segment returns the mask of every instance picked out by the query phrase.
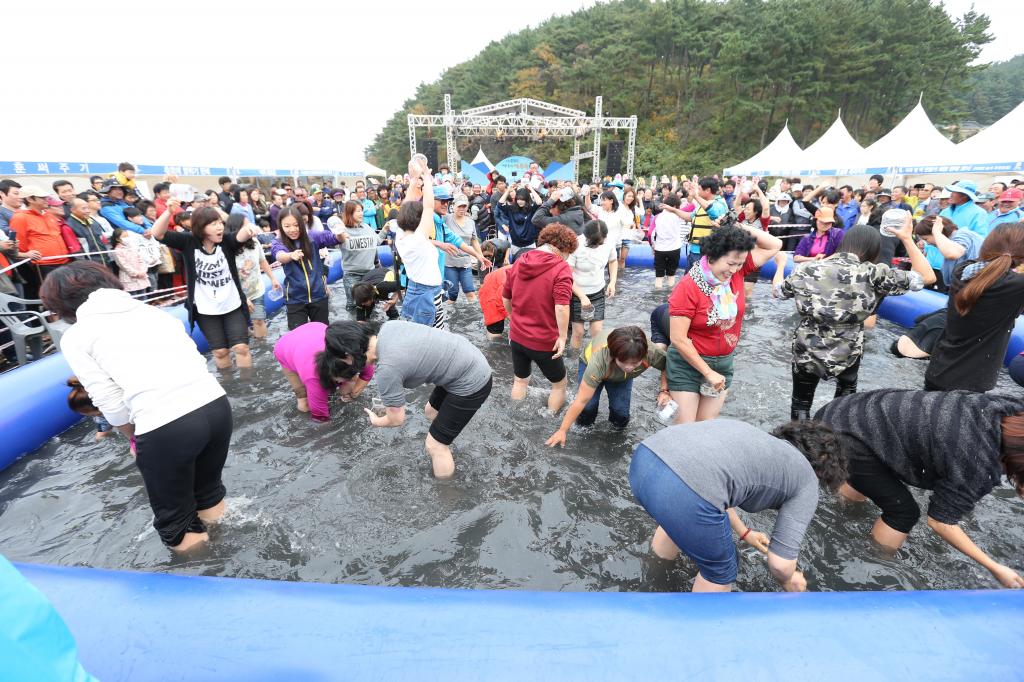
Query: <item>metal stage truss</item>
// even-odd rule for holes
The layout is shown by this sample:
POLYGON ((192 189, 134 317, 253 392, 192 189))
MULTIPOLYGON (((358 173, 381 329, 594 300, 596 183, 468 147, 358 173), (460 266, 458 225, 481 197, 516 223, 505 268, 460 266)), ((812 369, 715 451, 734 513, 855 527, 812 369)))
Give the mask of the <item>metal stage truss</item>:
POLYGON ((451 94, 444 94, 444 113, 435 115, 411 114, 407 115, 409 136, 410 154, 416 154, 416 128, 444 128, 446 158, 449 169, 457 170, 460 159, 456 144, 457 137, 516 137, 545 139, 550 137, 573 138, 574 177, 578 182, 580 161, 592 157, 592 183, 600 180, 600 150, 602 130, 628 130, 628 141, 626 175, 632 178, 635 154, 637 117, 607 117, 602 114, 603 107, 602 96, 595 99, 595 116, 588 116, 585 112, 529 98, 520 98, 454 112, 451 107, 451 94), (581 142, 589 135, 593 135, 593 151, 580 152, 581 142))

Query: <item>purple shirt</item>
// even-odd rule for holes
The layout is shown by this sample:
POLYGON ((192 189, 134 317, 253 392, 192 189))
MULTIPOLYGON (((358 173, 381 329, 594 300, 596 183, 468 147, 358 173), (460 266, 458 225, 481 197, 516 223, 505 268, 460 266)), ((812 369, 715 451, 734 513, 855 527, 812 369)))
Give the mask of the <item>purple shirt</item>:
POLYGON ((830 256, 836 252, 845 232, 842 228, 832 227, 825 235, 825 243, 824 250, 817 249, 813 249, 815 240, 819 236, 816 230, 810 234, 804 236, 800 241, 794 251, 794 255, 798 255, 808 257, 812 257, 822 252, 826 256, 830 256))
MULTIPOLYGON (((318 421, 327 421, 329 417, 329 399, 331 391, 324 389, 319 380, 316 368, 315 357, 317 353, 324 350, 327 325, 319 322, 308 322, 282 335, 273 348, 275 356, 283 368, 299 375, 306 388, 311 417, 318 421)), ((360 380, 370 381, 374 374, 374 366, 367 364, 359 375, 360 380)), ((348 382, 339 382, 339 387, 348 382)))

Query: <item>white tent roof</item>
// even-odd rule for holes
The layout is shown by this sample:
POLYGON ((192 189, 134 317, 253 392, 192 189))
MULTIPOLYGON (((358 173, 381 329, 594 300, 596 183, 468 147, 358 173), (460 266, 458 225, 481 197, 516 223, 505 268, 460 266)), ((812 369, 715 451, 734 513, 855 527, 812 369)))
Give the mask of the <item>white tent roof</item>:
POLYGON ((955 155, 955 145, 936 129, 919 101, 912 111, 893 129, 866 149, 867 166, 874 168, 884 167, 894 169, 898 168, 932 166, 938 164, 951 162, 955 155))
POLYGON ((495 166, 491 163, 482 150, 482 146, 476 155, 472 160, 471 165, 475 165, 479 163, 483 163, 489 170, 494 170, 495 166))
POLYGON ((763 149, 752 157, 725 170, 725 175, 756 175, 760 176, 785 175, 798 172, 803 152, 793 138, 787 123, 774 140, 763 149))
POLYGON ((804 150, 800 164, 801 168, 800 175, 836 175, 838 169, 845 169, 867 165, 867 159, 864 148, 853 138, 842 121, 840 113, 836 120, 820 138, 804 150))
POLYGON ((951 163, 976 167, 978 171, 1024 171, 1024 114, 1024 100, 997 122, 956 146, 951 163))

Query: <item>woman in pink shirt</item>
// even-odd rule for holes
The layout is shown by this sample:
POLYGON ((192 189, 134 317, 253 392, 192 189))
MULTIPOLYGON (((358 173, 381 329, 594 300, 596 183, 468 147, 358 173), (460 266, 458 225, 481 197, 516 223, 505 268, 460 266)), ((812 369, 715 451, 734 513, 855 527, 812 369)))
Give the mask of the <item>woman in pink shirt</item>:
POLYGON ((325 349, 328 326, 320 322, 308 322, 286 333, 275 344, 274 353, 297 398, 297 407, 300 412, 308 412, 315 421, 328 421, 330 416, 329 399, 334 390, 340 390, 341 398, 344 402, 357 398, 374 375, 374 366, 368 364, 357 377, 350 381, 338 380, 330 375, 330 362, 318 363, 318 358, 325 349))

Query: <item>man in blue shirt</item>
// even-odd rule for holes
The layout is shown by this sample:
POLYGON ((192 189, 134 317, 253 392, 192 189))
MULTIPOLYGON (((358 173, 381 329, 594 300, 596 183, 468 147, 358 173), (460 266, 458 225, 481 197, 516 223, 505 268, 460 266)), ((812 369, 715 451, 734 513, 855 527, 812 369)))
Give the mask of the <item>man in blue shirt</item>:
POLYGON ((965 261, 977 259, 984 238, 978 234, 968 229, 959 229, 950 221, 941 217, 927 217, 918 223, 915 229, 915 234, 925 242, 935 247, 944 258, 940 268, 944 285, 948 287, 956 266, 965 261))
POLYGON ((121 228, 148 237, 150 237, 152 224, 144 218, 144 224, 140 225, 125 218, 123 211, 131 205, 125 199, 126 187, 113 177, 104 182, 100 192, 102 196, 100 214, 115 228, 121 228))
POLYGON ((1024 221, 1024 211, 1020 207, 1021 200, 1024 199, 1024 192, 1016 188, 1008 189, 1001 193, 998 198, 998 206, 989 215, 989 221, 987 227, 986 235, 998 225, 1005 223, 1012 223, 1024 221))
POLYGON ((969 229, 984 237, 988 232, 989 216, 983 209, 975 204, 977 197, 977 188, 975 182, 965 181, 959 181, 943 188, 951 193, 948 206, 939 213, 940 216, 950 219, 958 228, 969 229))
POLYGON ((853 195, 853 188, 849 185, 845 185, 839 188, 840 196, 840 200, 835 209, 835 213, 840 222, 840 226, 844 229, 848 229, 854 226, 860 214, 860 207, 853 195))

